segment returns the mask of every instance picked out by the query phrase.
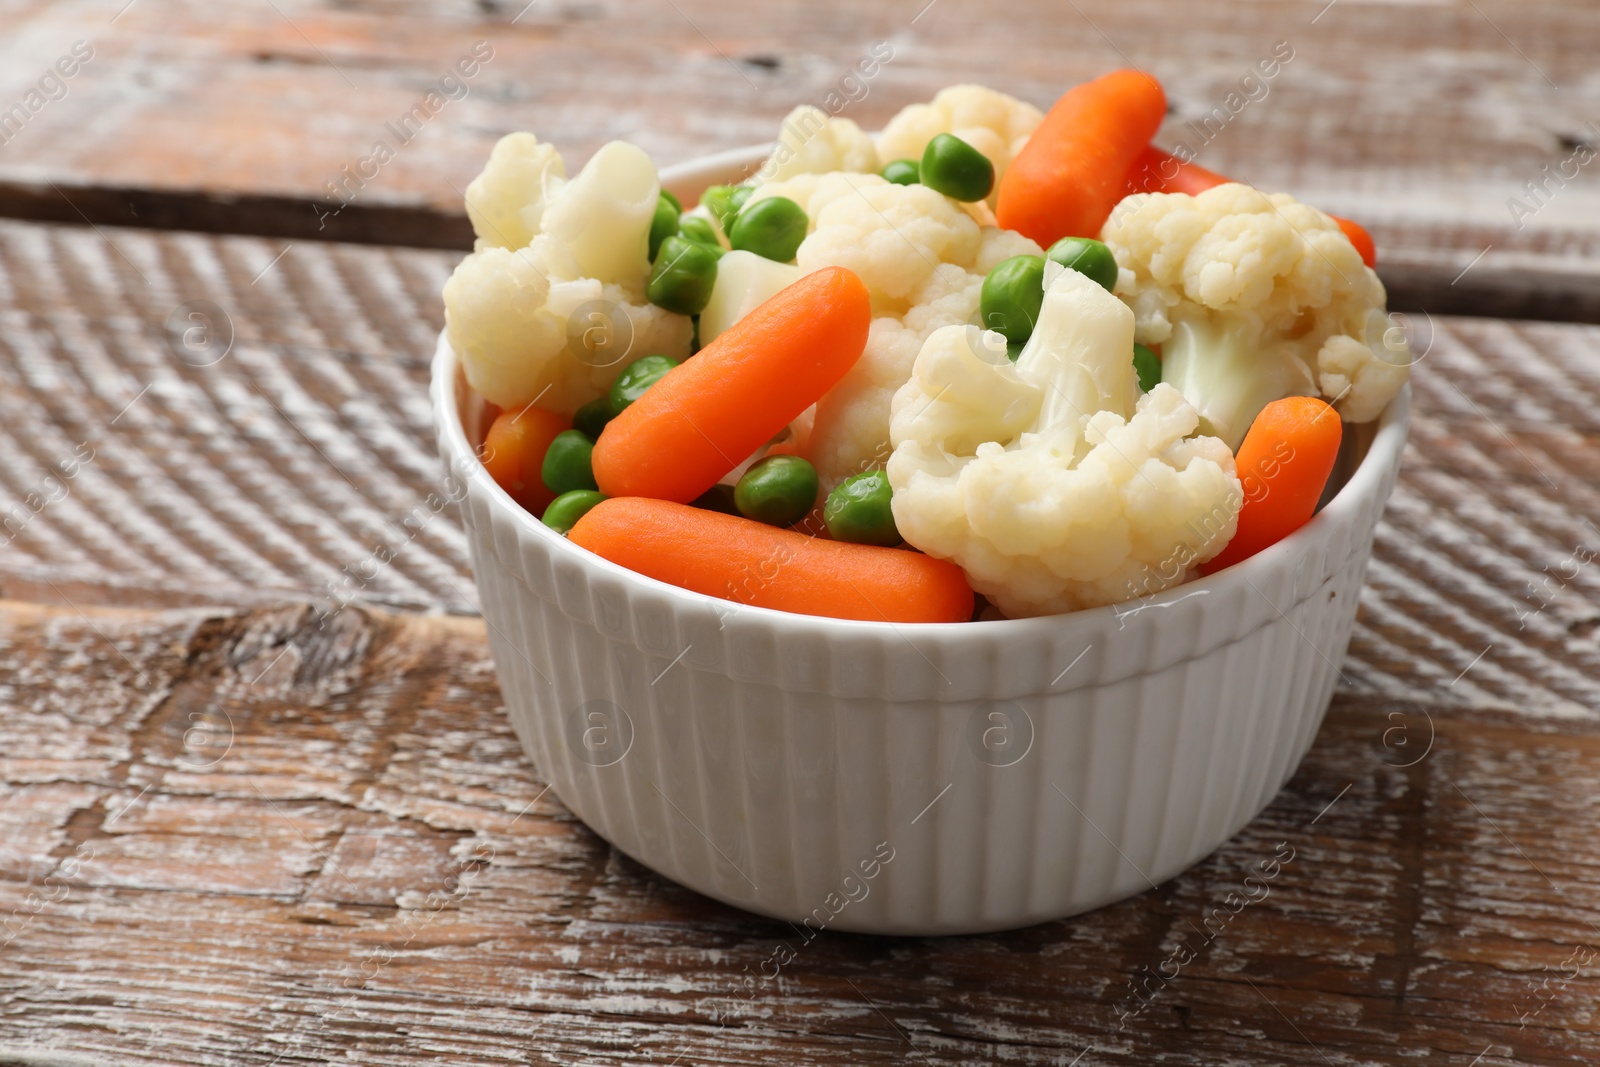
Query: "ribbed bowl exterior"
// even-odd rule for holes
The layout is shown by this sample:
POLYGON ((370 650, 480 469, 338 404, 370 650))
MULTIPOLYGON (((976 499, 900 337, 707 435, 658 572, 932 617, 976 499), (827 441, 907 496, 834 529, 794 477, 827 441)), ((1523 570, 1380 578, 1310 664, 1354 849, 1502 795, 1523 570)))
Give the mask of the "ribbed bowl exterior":
POLYGON ((1376 524, 1395 481, 1408 420, 1409 388, 1385 412, 1359 465, 1336 497, 1302 530, 1243 564, 1153 598, 1064 616, 972 624, 903 626, 821 619, 735 605, 646 579, 575 547, 514 504, 478 464, 468 433, 478 409, 442 336, 432 378, 442 458, 458 478, 478 588, 506 704, 522 745, 564 803, 597 833, 646 866, 724 903, 811 927, 885 934, 948 934, 1013 928, 1078 913, 1151 888, 1206 856, 1263 810, 1308 750, 1330 699, 1351 630, 1376 524))

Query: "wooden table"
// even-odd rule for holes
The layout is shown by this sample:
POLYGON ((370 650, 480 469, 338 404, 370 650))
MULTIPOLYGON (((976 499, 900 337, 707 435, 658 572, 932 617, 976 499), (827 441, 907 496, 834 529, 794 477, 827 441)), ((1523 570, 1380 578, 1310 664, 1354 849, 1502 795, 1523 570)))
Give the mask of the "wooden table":
POLYGON ((1600 843, 1600 584, 1596 439, 1600 432, 1600 189, 1587 164, 1518 213, 1508 202, 1598 139, 1600 12, 1592 3, 1261 1, 1218 9, 1171 0, 752 4, 720 0, 482 0, 477 4, 25 0, 8 5, 0 57, 0 111, 22 102, 0 159, 0 764, 0 1064, 593 1063, 1461 1064, 1589 1064, 1600 1061, 1600 843), (458 196, 500 133, 530 127, 580 160, 607 138, 630 137, 666 162, 769 137, 788 107, 825 96, 877 40, 895 53, 847 112, 869 127, 949 81, 978 80, 1045 103, 1067 83, 1130 62, 1161 76, 1175 108, 1162 141, 1187 141, 1213 115, 1198 161, 1369 222, 1417 342, 1416 417, 1399 486, 1380 533, 1341 687, 1316 745, 1288 787, 1253 825, 1195 869, 1137 898, 1076 919, 997 936, 925 940, 826 935, 801 948, 792 929, 714 904, 639 868, 574 821, 522 754, 503 715, 455 515, 401 525, 438 479, 424 388, 444 281, 468 236, 458 196), (479 40, 494 56, 335 216, 326 191, 479 40), (1135 1015, 1131 990, 1282 841, 1295 851, 1279 878, 1135 1015), (350 608, 324 620, 316 608, 379 543, 397 551, 350 608), (1226 94, 1281 41, 1293 58, 1233 115, 1226 94), (221 309, 202 359, 172 340, 200 301, 221 309), (27 94, 78 41, 93 55, 29 104, 27 94), (744 984, 785 943, 799 951, 779 977, 744 984))

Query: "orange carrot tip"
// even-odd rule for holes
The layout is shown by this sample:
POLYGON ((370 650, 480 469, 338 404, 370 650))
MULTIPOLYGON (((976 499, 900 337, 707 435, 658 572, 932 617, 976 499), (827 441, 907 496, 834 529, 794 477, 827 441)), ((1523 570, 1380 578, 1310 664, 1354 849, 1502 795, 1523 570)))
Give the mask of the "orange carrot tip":
POLYGON ((1268 404, 1254 420, 1235 458, 1244 496, 1236 533, 1223 550, 1201 569, 1208 574, 1240 562, 1288 536, 1311 519, 1333 469, 1342 437, 1342 423, 1336 411, 1322 400, 1310 397, 1291 397, 1268 404))

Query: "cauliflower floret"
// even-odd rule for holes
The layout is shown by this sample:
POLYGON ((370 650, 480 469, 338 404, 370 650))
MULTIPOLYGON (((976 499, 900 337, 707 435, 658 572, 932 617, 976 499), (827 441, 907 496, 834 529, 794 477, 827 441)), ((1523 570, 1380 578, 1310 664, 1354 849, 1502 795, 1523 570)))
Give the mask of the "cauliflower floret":
POLYGON ((793 175, 785 179, 766 182, 757 186, 746 201, 745 206, 773 197, 785 197, 795 202, 806 212, 810 229, 815 229, 815 214, 812 202, 820 183, 826 175, 806 173, 793 175))
POLYGON ((909 373, 922 341, 896 317, 884 316, 873 319, 864 353, 843 379, 817 402, 810 430, 805 435, 805 455, 817 471, 823 494, 853 474, 883 467, 891 454, 887 439, 888 410, 894 394, 909 373))
POLYGON ((589 278, 563 280, 547 271, 540 238, 532 246, 517 251, 492 247, 466 256, 443 288, 448 339, 463 365, 469 384, 483 397, 505 408, 531 403, 566 414, 602 393, 629 359, 656 352, 686 357, 692 334, 691 320, 651 304, 633 303, 625 289, 589 278))
POLYGON ((796 107, 782 122, 778 142, 772 154, 757 171, 753 181, 760 183, 785 180, 801 174, 820 174, 838 171, 871 173, 880 169, 878 153, 871 138, 852 120, 828 115, 816 106, 803 105, 796 107))
POLYGON ((486 399, 505 408, 533 402, 565 414, 602 393, 629 359, 654 352, 685 359, 692 337, 692 321, 645 302, 644 287, 649 271, 648 232, 660 189, 655 168, 641 149, 618 141, 602 147, 577 176, 566 182, 561 157, 528 134, 511 134, 498 143, 484 172, 469 186, 468 207, 478 238, 478 250, 463 260, 444 287, 447 337, 461 360, 468 382, 486 399))
POLYGON ((991 226, 981 228, 979 248, 972 269, 984 276, 1001 262, 1018 255, 1029 255, 1042 256, 1044 251, 1038 243, 1018 232, 991 226))
POLYGON ((541 234, 559 243, 571 257, 581 275, 622 286, 641 295, 650 270, 648 236, 659 197, 659 180, 653 163, 644 151, 626 142, 614 141, 603 146, 578 174, 544 208, 541 234))
POLYGON ((1130 359, 1135 323, 1130 309, 1080 273, 1066 270, 1050 285, 1036 330, 1013 367, 1001 336, 972 326, 948 326, 933 332, 914 361, 912 376, 894 396, 889 471, 896 524, 910 545, 963 566, 973 586, 1009 617, 1051 614, 1118 602, 1174 586, 1224 547, 1235 531, 1242 493, 1230 449, 1212 436, 1191 437, 1198 415, 1176 390, 1162 384, 1140 399, 1130 359))
POLYGON ((903 311, 910 294, 943 262, 967 266, 973 262, 979 247, 979 226, 952 201, 923 185, 903 186, 893 184, 876 175, 832 174, 823 176, 811 200, 814 228, 798 248, 796 262, 806 274, 827 265, 845 266, 859 275, 873 296, 875 309, 903 311))
POLYGON ((850 372, 817 404, 815 422, 806 435, 806 454, 817 470, 825 491, 855 473, 882 467, 890 454, 889 435, 890 411, 893 394, 908 379, 918 351, 931 333, 946 325, 977 323, 981 288, 986 272, 1002 260, 1018 254, 1042 254, 1038 244, 1014 232, 987 227, 980 232, 976 257, 970 266, 941 262, 911 295, 909 308, 900 316, 886 315, 875 318, 864 354, 850 372))
POLYGON ((533 133, 518 132, 504 136, 496 143, 483 170, 466 188, 465 206, 477 238, 477 250, 492 247, 515 249, 527 246, 540 231, 544 207, 565 185, 565 164, 553 145, 540 143, 533 133))
POLYGON ((884 163, 900 159, 920 160, 928 142, 941 133, 952 133, 984 154, 994 164, 997 182, 1043 118, 1042 112, 1031 105, 1001 92, 977 85, 955 85, 941 90, 930 103, 909 105, 889 121, 879 140, 879 154, 884 163))
POLYGON ((1116 291, 1135 311, 1137 340, 1163 347, 1163 380, 1174 385, 1198 409, 1204 425, 1235 449, 1264 405, 1288 395, 1324 395, 1348 422, 1366 421, 1380 412, 1408 378, 1410 357, 1400 332, 1382 329, 1386 295, 1382 284, 1331 217, 1284 194, 1269 195, 1233 182, 1196 194, 1136 194, 1119 203, 1101 233, 1122 268, 1116 291), (1381 322, 1374 337, 1373 315, 1381 322))
POLYGON ((1343 419, 1353 423, 1362 423, 1378 417, 1391 398, 1402 388, 1409 376, 1409 353, 1403 333, 1393 326, 1382 312, 1372 309, 1366 342, 1341 334, 1330 337, 1318 351, 1317 365, 1318 383, 1323 394, 1343 398, 1337 406, 1343 419), (1406 361, 1400 362, 1396 355, 1397 347, 1406 361))

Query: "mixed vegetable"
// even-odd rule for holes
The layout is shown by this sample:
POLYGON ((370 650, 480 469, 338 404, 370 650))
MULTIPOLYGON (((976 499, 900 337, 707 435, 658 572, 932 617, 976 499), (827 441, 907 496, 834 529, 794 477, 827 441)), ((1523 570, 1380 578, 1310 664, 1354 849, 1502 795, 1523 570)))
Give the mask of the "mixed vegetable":
POLYGON ((786 120, 778 149, 749 182, 711 187, 686 211, 639 148, 613 141, 569 181, 561 156, 526 132, 502 138, 465 199, 479 241, 444 287, 448 337, 474 390, 499 410, 482 444, 485 468, 515 501, 579 546, 650 577, 728 600, 796 612, 889 622, 946 622, 1060 613, 1149 595, 1249 558, 1311 520, 1333 469, 1344 424, 1375 419, 1408 379, 1410 355, 1388 321, 1371 238, 1359 225, 1214 174, 1151 144, 1167 110, 1161 86, 1144 72, 1118 71, 1070 90, 1046 113, 995 90, 957 85, 899 113, 875 139, 850 121, 801 107, 786 120))

